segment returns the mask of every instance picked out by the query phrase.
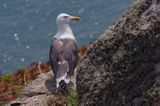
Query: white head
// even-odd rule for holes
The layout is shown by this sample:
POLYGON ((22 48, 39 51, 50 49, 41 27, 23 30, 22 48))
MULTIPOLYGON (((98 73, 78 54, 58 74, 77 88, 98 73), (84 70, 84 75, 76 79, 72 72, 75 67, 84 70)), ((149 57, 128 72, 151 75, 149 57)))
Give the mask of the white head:
POLYGON ((57 30, 58 30, 56 35, 54 36, 57 38, 68 38, 75 39, 71 29, 69 25, 69 22, 72 20, 80 20, 80 18, 78 17, 69 15, 65 13, 63 13, 57 16, 57 22, 56 20, 57 26, 57 30))
POLYGON ((61 14, 57 16, 57 23, 66 24, 67 24, 72 20, 77 20, 77 21, 81 19, 78 17, 69 15, 65 13, 61 13, 61 14))

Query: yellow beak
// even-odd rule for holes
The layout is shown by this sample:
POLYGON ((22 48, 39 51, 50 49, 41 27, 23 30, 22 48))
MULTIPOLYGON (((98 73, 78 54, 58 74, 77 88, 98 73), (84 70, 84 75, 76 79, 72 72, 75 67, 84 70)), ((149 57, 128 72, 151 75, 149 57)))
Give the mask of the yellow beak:
POLYGON ((80 17, 79 17, 74 16, 70 19, 73 20, 79 21, 80 19, 80 17))

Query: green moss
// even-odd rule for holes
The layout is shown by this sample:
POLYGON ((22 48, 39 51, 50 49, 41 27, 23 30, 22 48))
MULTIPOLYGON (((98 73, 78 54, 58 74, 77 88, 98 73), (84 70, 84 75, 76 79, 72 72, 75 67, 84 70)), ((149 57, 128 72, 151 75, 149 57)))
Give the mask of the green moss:
POLYGON ((25 67, 23 67, 19 69, 19 72, 23 73, 27 72, 27 68, 25 67))
POLYGON ((77 106, 77 93, 73 90, 71 90, 69 95, 67 97, 67 106, 77 106))
POLYGON ((75 91, 74 90, 70 90, 70 91, 67 95, 59 92, 59 93, 53 96, 54 97, 49 97, 47 101, 48 106, 53 106, 53 104, 57 106, 58 105, 74 106, 77 106, 77 95, 75 91))
POLYGON ((5 82, 9 83, 11 80, 11 75, 8 74, 1 77, 1 79, 5 82))

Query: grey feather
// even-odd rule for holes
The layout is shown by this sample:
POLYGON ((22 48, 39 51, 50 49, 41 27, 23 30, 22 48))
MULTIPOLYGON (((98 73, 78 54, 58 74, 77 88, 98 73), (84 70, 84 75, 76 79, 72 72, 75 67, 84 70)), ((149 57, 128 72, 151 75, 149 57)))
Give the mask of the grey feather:
POLYGON ((59 78, 65 75, 66 72, 68 74, 66 75, 72 76, 74 72, 74 70, 77 64, 78 57, 77 52, 77 48, 75 40, 71 39, 58 39, 54 38, 51 43, 49 57, 50 62, 54 75, 55 73, 56 78, 59 78), (61 64, 58 63, 61 62, 61 64))

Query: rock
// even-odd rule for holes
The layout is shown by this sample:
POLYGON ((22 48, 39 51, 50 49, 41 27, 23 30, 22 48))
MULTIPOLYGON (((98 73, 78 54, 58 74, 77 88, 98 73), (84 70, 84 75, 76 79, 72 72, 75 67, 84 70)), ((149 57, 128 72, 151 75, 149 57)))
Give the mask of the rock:
POLYGON ((27 98, 25 97, 23 98, 19 98, 12 102, 7 106, 11 106, 9 105, 13 106, 49 106, 47 105, 48 103, 49 98, 53 97, 52 96, 52 95, 41 94, 43 95, 38 95, 27 98))
POLYGON ((160 104, 160 4, 158 3, 153 4, 152 0, 135 0, 133 3, 124 14, 124 15, 120 17, 118 21, 106 30, 91 46, 87 51, 85 55, 80 63, 77 68, 77 84, 78 102, 79 106, 92 106, 96 105, 111 106, 152 106, 150 105, 157 106, 160 104))
POLYGON ((42 73, 37 77, 39 78, 37 78, 27 85, 23 90, 24 91, 22 91, 20 96, 26 96, 30 97, 34 95, 47 94, 53 94, 56 88, 54 87, 56 87, 56 83, 53 77, 53 73, 54 72, 50 71, 47 73, 42 73))
MULTIPOLYGON (((65 89, 61 89, 64 91, 60 93, 60 94, 56 92, 56 84, 53 73, 54 72, 50 71, 46 73, 41 73, 37 78, 25 86, 21 92, 21 93, 17 99, 7 104, 9 106, 49 106, 59 106, 64 105, 64 106, 68 103, 67 100, 68 97, 71 96, 72 101, 70 102, 72 103, 74 98, 73 97, 77 95, 73 95, 71 94, 76 92, 74 91, 69 92, 65 92, 65 89), (66 96, 65 94, 65 93, 67 94, 66 96)), ((75 79, 74 77, 71 79, 74 85, 75 85, 75 79)), ((75 89, 71 87, 70 90, 75 89)))
POLYGON ((47 102, 49 98, 55 96, 53 95, 52 95, 55 91, 56 84, 54 78, 53 79, 53 75, 52 71, 47 72, 49 73, 41 73, 37 78, 27 85, 25 86, 20 95, 17 99, 8 104, 9 106, 11 105, 15 106, 14 105, 20 104, 20 106, 47 106, 47 102))

